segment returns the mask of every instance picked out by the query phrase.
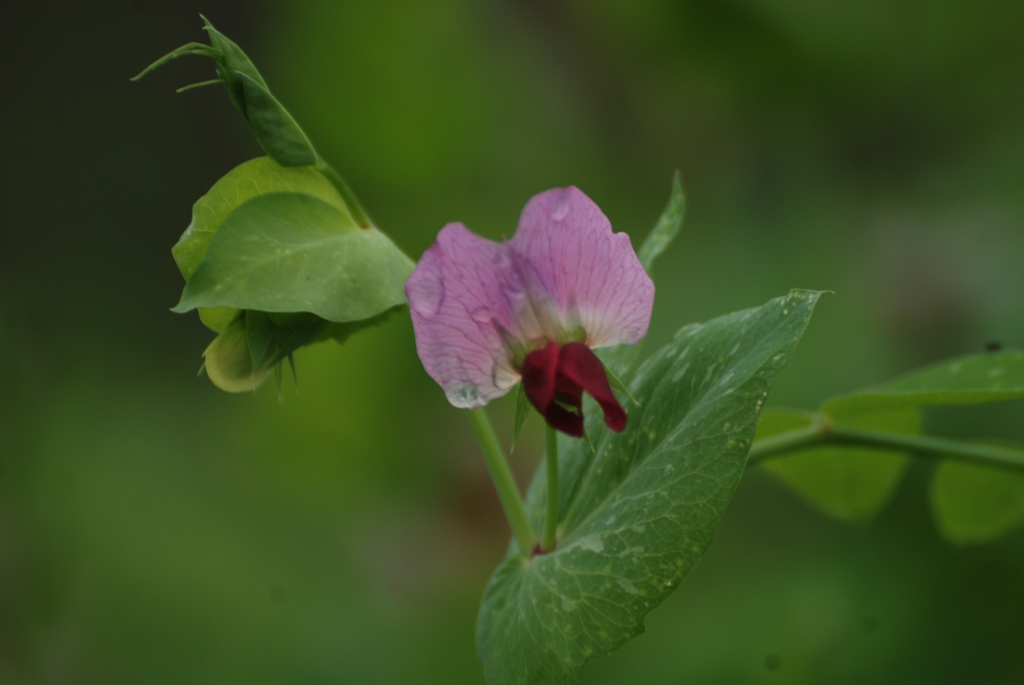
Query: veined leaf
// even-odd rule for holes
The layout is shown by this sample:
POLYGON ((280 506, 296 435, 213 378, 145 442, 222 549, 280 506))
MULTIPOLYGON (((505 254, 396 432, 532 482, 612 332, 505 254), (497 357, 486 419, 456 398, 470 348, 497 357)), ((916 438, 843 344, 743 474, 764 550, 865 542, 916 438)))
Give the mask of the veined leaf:
POLYGON ((330 182, 313 167, 284 167, 268 157, 260 157, 241 164, 217 181, 211 189, 194 204, 192 221, 171 252, 186 282, 199 266, 214 235, 232 212, 249 200, 260 195, 270 193, 301 193, 321 200, 335 207, 344 214, 348 213, 347 207, 330 182))
MULTIPOLYGON (((193 206, 192 221, 171 251, 180 271, 187 282, 199 266, 214 235, 232 212, 249 200, 264 193, 285 192, 303 193, 338 207, 339 211, 348 213, 346 206, 331 183, 312 167, 284 167, 268 157, 261 157, 241 164, 223 177, 193 206)), ((204 324, 216 332, 222 332, 238 313, 234 307, 200 308, 200 316, 204 324)))
MULTIPOLYGON (((583 442, 560 436, 561 515, 556 550, 525 560, 512 542, 510 554, 494 574, 485 593, 478 622, 477 647, 489 683, 565 683, 571 672, 591 659, 607 654, 643 630, 644 616, 672 592, 705 552, 743 471, 761 405, 805 329, 819 293, 797 291, 760 307, 719 318, 700 326, 692 326, 644 363, 628 384, 639 403, 622 434, 607 431, 594 404, 588 404, 586 432, 594 439, 595 453, 583 442)), ((546 478, 541 467, 526 500, 535 529, 541 529, 546 507, 546 478)))
POLYGON ((376 228, 360 229, 345 209, 306 193, 278 192, 259 195, 240 205, 225 219, 211 239, 202 260, 189 279, 175 312, 185 312, 194 308, 223 306, 269 312, 308 312, 337 323, 367 319, 405 302, 404 284, 415 264, 376 228))
POLYGON ((941 363, 880 386, 855 393, 830 399, 821 406, 829 414, 843 413, 847 414, 880 412, 891 408, 986 403, 1024 398, 1024 350, 1009 349, 1001 351, 968 356, 941 363))

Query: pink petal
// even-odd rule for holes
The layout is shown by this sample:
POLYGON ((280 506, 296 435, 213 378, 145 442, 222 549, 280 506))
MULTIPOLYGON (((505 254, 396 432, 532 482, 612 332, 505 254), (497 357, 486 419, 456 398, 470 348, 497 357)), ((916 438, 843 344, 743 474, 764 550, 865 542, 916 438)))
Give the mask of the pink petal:
POLYGON ((592 348, 635 342, 644 336, 649 325, 654 295, 654 285, 640 263, 626 233, 613 233, 610 223, 595 203, 576 187, 549 190, 532 198, 523 210, 517 230, 509 245, 527 272, 521 276, 536 289, 538 285, 550 298, 562 325, 568 329, 574 324, 582 326, 587 335, 586 344, 592 348))
POLYGON ((427 372, 444 390, 449 401, 459 408, 477 408, 504 394, 520 377, 510 362, 504 336, 519 340, 522 336, 514 313, 524 289, 517 272, 512 266, 508 247, 476 236, 461 224, 453 223, 443 228, 434 244, 425 252, 406 284, 406 292, 416 336, 417 352, 427 372))

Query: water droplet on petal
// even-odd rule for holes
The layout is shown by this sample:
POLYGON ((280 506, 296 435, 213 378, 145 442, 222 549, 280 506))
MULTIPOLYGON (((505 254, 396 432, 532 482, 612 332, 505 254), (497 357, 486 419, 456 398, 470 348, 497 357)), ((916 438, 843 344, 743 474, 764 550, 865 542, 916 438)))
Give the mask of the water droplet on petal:
POLYGON ((497 270, 507 270, 511 265, 511 258, 509 254, 509 251, 506 245, 502 245, 500 250, 496 253, 493 262, 497 270))
POLYGON ((568 213, 569 205, 568 193, 561 193, 555 203, 551 213, 553 220, 560 221, 564 219, 568 213))
POLYGON ((440 280, 433 278, 423 278, 417 282, 415 288, 410 291, 410 306, 420 315, 426 318, 432 318, 440 309, 444 299, 445 292, 444 287, 440 280))
POLYGON ((518 287, 514 287, 507 290, 506 292, 508 299, 514 310, 516 310, 523 303, 526 298, 526 294, 524 290, 518 287))
POLYGON ((477 389, 474 385, 467 383, 463 383, 451 389, 447 393, 451 402, 457 406, 462 407, 468 407, 478 401, 479 397, 479 393, 477 389))
POLYGON ((484 324, 492 321, 492 316, 490 310, 485 307, 481 307, 474 310, 470 313, 470 318, 475 322, 484 324))

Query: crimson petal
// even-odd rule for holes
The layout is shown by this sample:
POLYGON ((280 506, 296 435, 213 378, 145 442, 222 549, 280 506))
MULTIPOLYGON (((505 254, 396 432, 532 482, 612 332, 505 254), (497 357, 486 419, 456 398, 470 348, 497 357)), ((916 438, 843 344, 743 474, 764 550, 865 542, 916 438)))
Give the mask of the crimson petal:
POLYGON ((582 437, 584 430, 582 407, 582 394, 587 391, 603 409, 605 425, 613 431, 623 431, 628 417, 612 392, 603 366, 599 358, 583 343, 568 343, 560 348, 554 341, 549 341, 545 347, 531 352, 525 358, 522 369, 522 379, 525 394, 533 406, 543 415, 550 426, 573 437, 582 437))
POLYGON ((550 340, 546 347, 533 351, 526 355, 521 371, 523 386, 526 396, 534 407, 543 414, 554 399, 558 361, 558 347, 556 342, 550 340))
POLYGON ((605 426, 614 431, 621 432, 625 427, 628 417, 611 390, 602 362, 591 349, 582 343, 571 342, 562 346, 559 354, 558 369, 559 376, 563 376, 592 396, 603 409, 605 426))

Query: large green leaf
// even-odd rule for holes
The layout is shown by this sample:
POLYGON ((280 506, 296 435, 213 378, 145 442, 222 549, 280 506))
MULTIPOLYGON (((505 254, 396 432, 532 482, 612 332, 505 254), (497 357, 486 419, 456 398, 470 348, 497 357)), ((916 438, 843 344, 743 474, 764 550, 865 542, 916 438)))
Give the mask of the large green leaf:
POLYGON ((971 404, 1002 401, 1024 398, 1024 350, 1009 349, 1001 351, 963 357, 935 365, 878 387, 831 399, 821 406, 828 413, 870 413, 901 407, 971 404))
POLYGON ((331 183, 313 167, 284 167, 268 157, 261 157, 246 162, 236 167, 218 181, 193 207, 192 221, 172 250, 174 258, 184 278, 188 281, 202 261, 211 240, 228 216, 247 201, 262 194, 291 192, 304 194, 321 200, 335 207, 344 214, 348 213, 346 206, 331 183))
POLYGON ((254 197, 238 206, 225 220, 209 242, 204 257, 188 281, 175 312, 185 312, 197 307, 223 306, 269 312, 309 312, 329 321, 346 322, 370 318, 405 302, 404 284, 415 264, 376 228, 362 229, 356 226, 348 212, 338 205, 301 192, 275 192, 254 197))
MULTIPOLYGON (((242 204, 263 193, 284 192, 303 193, 335 205, 343 212, 348 212, 345 204, 329 181, 313 167, 284 167, 268 157, 261 157, 239 165, 223 177, 202 197, 193 205, 192 220, 171 252, 180 271, 187 282, 200 264, 213 237, 229 215, 242 204)), ((223 332, 237 314, 237 309, 230 307, 200 308, 200 317, 208 327, 217 332, 223 332)))
MULTIPOLYGON (((610 652, 643 630, 644 616, 674 590, 705 552, 743 471, 763 401, 805 329, 818 293, 796 291, 761 307, 718 318, 703 325, 689 327, 640 367, 627 385, 642 406, 634 408, 625 432, 606 431, 594 404, 587 402, 587 431, 595 447, 560 435, 561 522, 555 551, 525 560, 513 541, 509 555, 495 573, 485 593, 478 622, 477 647, 489 683, 561 683, 586 661, 610 652)), ((541 468, 526 501, 536 529, 540 529, 546 507, 546 481, 541 468)))
POLYGON ((1024 475, 1003 469, 947 460, 938 467, 932 481, 930 499, 938 527, 950 541, 960 544, 977 544, 991 542, 1024 523, 1024 475))
MULTIPOLYGON (((908 456, 902 451, 874 449, 843 444, 832 444, 825 446, 813 446, 769 459, 761 464, 762 468, 786 485, 812 506, 834 517, 848 521, 863 521, 872 518, 890 498, 906 467, 908 456)), ((905 408, 879 413, 830 416, 831 423, 849 427, 898 433, 917 434, 921 429, 920 411, 914 408, 905 408)), ((767 409, 761 417, 756 438, 760 440, 809 426, 819 419, 818 415, 779 409, 767 409)))

